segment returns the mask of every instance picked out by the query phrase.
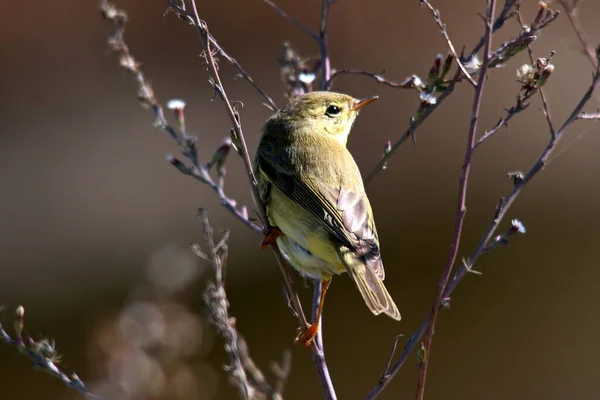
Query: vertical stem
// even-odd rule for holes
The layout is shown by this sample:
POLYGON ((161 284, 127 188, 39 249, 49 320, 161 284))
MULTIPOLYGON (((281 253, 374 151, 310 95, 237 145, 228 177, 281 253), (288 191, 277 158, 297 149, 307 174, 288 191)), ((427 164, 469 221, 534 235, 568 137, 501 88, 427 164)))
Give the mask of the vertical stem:
POLYGON ((321 85, 323 90, 327 90, 327 84, 331 76, 331 71, 330 60, 328 50, 327 38, 328 26, 328 22, 330 7, 334 0, 322 0, 322 8, 321 19, 318 43, 319 45, 321 57, 322 79, 321 85))
MULTIPOLYGON (((337 398, 333 384, 329 374, 328 368, 325 359, 325 354, 323 345, 322 326, 322 318, 319 318, 318 325, 318 332, 314 339, 312 348, 312 355, 314 364, 320 366, 317 370, 318 375, 322 385, 327 386, 328 390, 325 390, 325 400, 337 400, 337 398)), ((316 322, 317 315, 321 296, 322 286, 319 280, 313 280, 314 287, 312 303, 312 320, 316 322)))
POLYGON ((463 166, 463 171, 459 181, 459 195, 454 234, 450 252, 439 283, 438 288, 429 316, 422 346, 421 362, 419 364, 419 376, 417 385, 416 400, 422 400, 424 396, 425 385, 433 335, 440 304, 451 274, 458 253, 466 211, 466 200, 469 175, 470 175, 472 155, 474 151, 478 119, 481 106, 482 95, 485 84, 489 60, 489 53, 491 46, 496 0, 488 0, 486 19, 486 37, 482 65, 475 92, 467 145, 463 166))

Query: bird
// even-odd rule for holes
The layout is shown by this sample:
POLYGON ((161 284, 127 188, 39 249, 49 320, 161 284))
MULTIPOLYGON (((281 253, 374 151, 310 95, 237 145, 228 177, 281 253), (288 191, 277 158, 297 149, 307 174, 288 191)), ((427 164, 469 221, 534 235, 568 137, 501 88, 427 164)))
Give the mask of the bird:
POLYGON ((379 240, 372 211, 358 166, 346 146, 352 126, 360 110, 378 98, 377 95, 360 100, 346 94, 324 91, 315 91, 298 96, 269 118, 262 129, 254 160, 254 166, 260 201, 264 204, 270 227, 264 231, 263 249, 276 242, 285 259, 302 275, 320 281, 321 295, 317 312, 313 322, 299 331, 294 343, 309 346, 316 336, 326 293, 333 276, 346 272, 354 281, 368 308, 376 315, 384 313, 396 320, 402 319, 397 307, 383 282, 385 274, 380 251, 379 240))

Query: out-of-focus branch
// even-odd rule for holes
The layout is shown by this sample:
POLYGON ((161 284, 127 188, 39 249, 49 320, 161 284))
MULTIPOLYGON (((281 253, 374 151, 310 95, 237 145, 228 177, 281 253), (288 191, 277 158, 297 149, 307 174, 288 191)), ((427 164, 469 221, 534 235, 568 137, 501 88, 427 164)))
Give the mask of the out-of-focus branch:
POLYGON ((59 366, 61 360, 56 350, 54 341, 49 339, 44 339, 36 341, 30 337, 23 336, 24 324, 24 306, 18 306, 15 313, 14 330, 14 338, 6 332, 0 320, 0 341, 14 348, 31 359, 35 368, 57 378, 71 388, 84 394, 90 398, 100 399, 102 398, 89 392, 86 386, 76 374, 67 375, 59 366))
POLYGON ((435 298, 429 315, 429 319, 423 341, 419 366, 419 374, 416 397, 417 400, 423 400, 429 359, 431 352, 431 346, 439 308, 443 298, 443 294, 450 278, 454 264, 458 254, 466 211, 466 203, 468 184, 470 173, 472 156, 475 149, 475 143, 477 131, 477 126, 484 88, 487 77, 487 71, 489 66, 493 32, 493 24, 496 4, 496 0, 488 0, 485 22, 487 39, 484 46, 484 51, 482 64, 475 90, 466 150, 462 170, 462 174, 459 180, 459 195, 455 225, 454 234, 449 255, 440 280, 435 298))
POLYGON ((596 52, 594 48, 590 43, 589 39, 585 33, 577 15, 578 8, 580 1, 578 0, 558 0, 558 2, 563 7, 572 26, 579 40, 583 50, 594 68, 598 68, 598 60, 596 56, 596 52))
POLYGON ((214 281, 208 284, 204 294, 204 300, 208 308, 210 319, 215 326, 218 332, 225 340, 225 348, 231 364, 225 368, 229 375, 231 383, 236 386, 244 399, 251 400, 266 399, 281 400, 283 385, 289 374, 290 367, 289 358, 289 352, 285 352, 288 362, 283 368, 286 373, 279 375, 276 389, 269 385, 264 375, 256 365, 249 354, 246 342, 236 329, 236 319, 229 315, 229 304, 225 288, 225 271, 228 252, 228 244, 229 232, 225 232, 220 240, 216 244, 213 237, 213 231, 205 211, 201 209, 198 214, 203 225, 205 239, 208 249, 208 253, 203 252, 198 244, 194 244, 192 248, 196 255, 210 263, 215 276, 214 281))

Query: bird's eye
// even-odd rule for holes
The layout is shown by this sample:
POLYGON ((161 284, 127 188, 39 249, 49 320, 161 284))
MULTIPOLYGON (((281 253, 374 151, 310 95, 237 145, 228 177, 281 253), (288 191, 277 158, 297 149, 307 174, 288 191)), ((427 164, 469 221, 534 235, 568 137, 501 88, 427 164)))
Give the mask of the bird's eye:
POLYGON ((340 107, 339 107, 335 105, 331 105, 327 108, 326 113, 326 115, 330 116, 330 117, 339 115, 341 111, 340 107))

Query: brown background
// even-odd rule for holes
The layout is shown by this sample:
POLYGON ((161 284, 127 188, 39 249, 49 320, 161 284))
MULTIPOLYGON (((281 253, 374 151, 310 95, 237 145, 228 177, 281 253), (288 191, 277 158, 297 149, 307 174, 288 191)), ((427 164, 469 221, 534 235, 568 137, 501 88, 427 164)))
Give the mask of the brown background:
MULTIPOLYGON (((96 348, 99 327, 134 299, 153 259, 173 253, 186 264, 186 243, 202 238, 194 210, 206 207, 216 228, 232 228, 228 282, 232 310, 258 364, 268 373, 268 364, 291 346, 296 326, 282 299, 280 274, 271 253, 258 250, 260 239, 222 209, 211 191, 177 172, 165 161, 164 154, 179 152, 170 139, 151 126, 152 116, 137 105, 134 82, 108 53, 104 38, 109 30, 93 1, 68 0, 60 2, 4 2, 0 27, 0 109, 2 125, 0 148, 0 305, 25 305, 28 334, 55 338, 65 363, 87 382, 105 382, 108 375, 96 348)), ((441 315, 435 337, 427 392, 428 398, 493 399, 598 399, 600 345, 598 245, 599 201, 598 124, 582 121, 571 128, 557 155, 521 196, 507 217, 521 219, 529 231, 478 263, 483 276, 468 276, 452 297, 452 308, 441 315)), ((404 315, 401 323, 371 315, 346 276, 334 280, 324 312, 325 343, 332 376, 341 399, 362 398, 378 380, 395 335, 413 333, 428 311, 448 249, 454 220, 458 176, 466 139, 473 90, 464 84, 417 133, 417 148, 407 143, 368 189, 378 223, 389 288, 404 315)), ((222 104, 209 102, 212 93, 199 58, 200 44, 193 30, 171 16, 163 18, 164 3, 155 1, 118 1, 131 15, 125 37, 163 102, 176 96, 186 100, 189 129, 199 136, 202 157, 207 158, 229 131, 222 104)), ((367 2, 342 0, 332 8, 330 40, 333 66, 386 71, 395 80, 416 72, 424 78, 435 54, 447 48, 430 16, 416 0, 367 2)), ((199 2, 201 13, 222 44, 281 105, 283 100, 276 59, 282 40, 289 40, 306 55, 318 52, 313 43, 259 0, 199 2)), ((475 154, 461 258, 470 253, 488 225, 497 200, 512 188, 504 173, 517 169, 526 170, 541 152, 549 136, 537 97, 531 107, 475 154)), ((357 97, 378 94, 381 98, 361 114, 348 144, 363 172, 377 163, 386 140, 398 137, 419 102, 414 91, 392 90, 360 77, 344 77, 336 88, 357 97)), ((554 49, 556 70, 546 89, 556 125, 563 121, 590 83, 591 70, 565 17, 543 32, 533 50, 542 57, 554 49)), ((203 325, 202 347, 185 361, 197 391, 171 391, 159 398, 235 398, 221 368, 226 361, 221 341, 203 325)), ((27 359, 0 345, 0 397, 7 399, 74 398, 59 381, 33 371, 27 359)), ((483 104, 481 128, 491 127, 515 99, 515 69, 527 59, 524 53, 490 76, 483 104)), ((484 12, 484 1, 437 2, 456 46, 473 45, 484 31, 477 12, 484 12)), ((246 82, 231 79, 231 68, 221 63, 229 97, 245 101, 242 116, 250 148, 256 146, 259 128, 270 113, 246 82)), ((320 392, 308 350, 293 348, 293 370, 284 396, 289 399, 319 398, 320 392)), ((416 383, 416 359, 414 355, 380 398, 412 398, 416 383)), ((240 160, 233 156, 228 165, 227 192, 244 204, 251 203, 240 160)), ((280 1, 281 7, 316 29, 321 1, 280 1)), ((201 284, 197 279, 171 298, 202 316, 201 284)), ((593 42, 599 42, 598 2, 588 1, 582 4, 581 20, 593 42)), ((495 39, 496 44, 519 31, 513 20, 495 39)), ((524 14, 531 21, 537 5, 527 0, 524 14)), ((13 311, 4 311, 3 320, 9 323, 13 311)), ((311 290, 301 290, 307 302, 311 290)))

